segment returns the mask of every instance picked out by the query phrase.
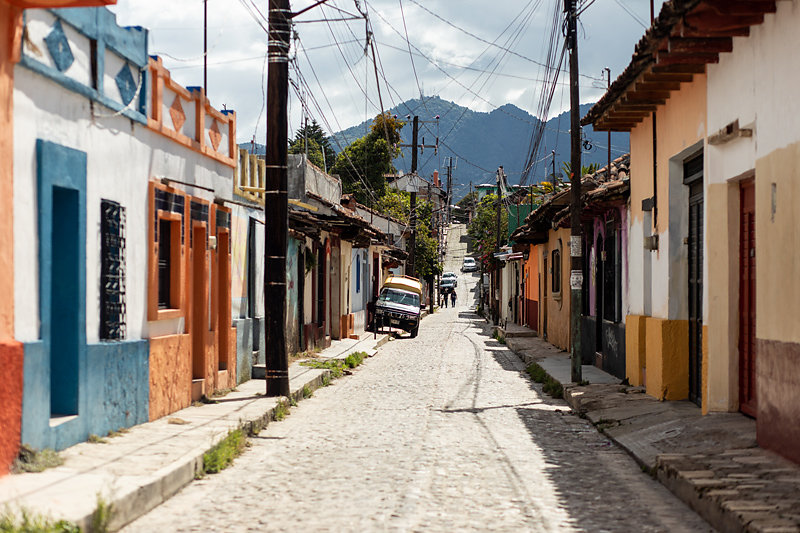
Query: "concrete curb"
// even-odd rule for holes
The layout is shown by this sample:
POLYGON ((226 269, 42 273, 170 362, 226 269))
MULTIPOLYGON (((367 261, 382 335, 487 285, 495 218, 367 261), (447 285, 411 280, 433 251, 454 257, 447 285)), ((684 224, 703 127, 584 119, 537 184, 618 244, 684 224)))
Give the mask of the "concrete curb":
MULTIPOLYGON (((181 460, 166 467, 154 475, 152 481, 129 492, 120 495, 109 501, 113 510, 109 524, 109 529, 114 532, 129 524, 169 499, 194 480, 203 475, 204 454, 208 452, 227 437, 228 433, 220 433, 211 437, 208 447, 203 449, 196 448, 185 454, 181 460)), ((273 422, 278 404, 287 400, 275 398, 274 404, 258 416, 241 419, 236 427, 232 427, 229 431, 240 429, 249 435, 256 434, 273 422)), ((322 387, 325 380, 331 378, 331 370, 320 369, 315 376, 295 387, 290 391, 289 402, 292 398, 298 403, 304 399, 304 389, 309 388, 312 392, 322 387)), ((92 532, 93 513, 72 520, 84 531, 92 532)))

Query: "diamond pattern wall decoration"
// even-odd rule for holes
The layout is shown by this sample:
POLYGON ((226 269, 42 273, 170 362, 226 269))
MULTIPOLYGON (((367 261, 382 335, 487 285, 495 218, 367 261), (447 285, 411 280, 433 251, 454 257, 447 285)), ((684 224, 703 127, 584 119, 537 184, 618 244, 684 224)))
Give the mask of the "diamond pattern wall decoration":
POLYGON ((130 69, 129 65, 126 63, 118 73, 115 78, 115 79, 123 104, 128 105, 135 96, 137 87, 130 69))
POLYGON ((221 143, 222 137, 216 120, 214 120, 211 127, 210 126, 208 134, 212 145, 215 151, 217 151, 221 143))
POLYGON ((58 71, 64 72, 74 63, 74 57, 70 47, 62 26, 60 20, 56 20, 50 32, 44 40, 50 54, 58 71))
POLYGON ((181 100, 179 96, 176 95, 175 99, 169 109, 169 113, 171 117, 175 131, 180 132, 186 120, 186 116, 181 104, 181 100))

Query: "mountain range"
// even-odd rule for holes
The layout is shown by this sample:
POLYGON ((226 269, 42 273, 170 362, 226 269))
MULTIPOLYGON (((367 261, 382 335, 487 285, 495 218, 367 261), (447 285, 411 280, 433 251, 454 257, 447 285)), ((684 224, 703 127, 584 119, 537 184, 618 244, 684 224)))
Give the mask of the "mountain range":
MULTIPOLYGON (((454 196, 456 200, 468 192, 469 184, 494 183, 496 168, 502 164, 510 184, 518 184, 529 153, 532 134, 540 120, 510 103, 488 112, 475 111, 434 96, 406 101, 387 111, 406 122, 401 132, 402 143, 410 145, 412 137, 412 122, 405 117, 419 116, 420 126, 418 143, 434 146, 438 137, 439 150, 424 147, 418 155, 418 173, 429 178, 437 168, 444 180, 449 157, 453 158, 453 176, 454 196)), ((552 171, 551 151, 555 151, 556 171, 560 173, 562 162, 570 160, 569 112, 565 112, 546 121, 544 134, 527 183, 543 181, 552 171)), ((590 125, 583 129, 584 145, 582 160, 583 166, 595 163, 602 167, 607 164, 607 132, 595 132, 590 125)), ((338 152, 368 131, 371 120, 336 133, 332 137, 332 147, 338 152)), ((628 133, 614 133, 612 137, 612 159, 630 151, 628 133)), ((394 164, 400 173, 411 171, 411 147, 401 147, 402 155, 394 160, 394 164)), ((580 107, 582 117, 593 104, 585 104, 580 107)), ((263 145, 256 145, 256 153, 263 153, 263 145)), ((251 148, 250 143, 244 143, 241 148, 251 148)))
MULTIPOLYGON (((518 184, 528 156, 533 130, 541 121, 513 104, 507 104, 488 112, 474 111, 435 96, 409 100, 389 110, 389 114, 395 114, 406 122, 401 134, 404 144, 410 144, 412 136, 412 123, 405 117, 417 114, 421 123, 418 142, 433 145, 439 140, 438 154, 431 148, 426 148, 418 157, 418 173, 429 177, 436 168, 444 176, 448 158, 452 156, 454 163, 453 179, 455 191, 454 197, 464 196, 467 184, 494 183, 496 168, 502 164, 510 184, 518 184)), ((551 151, 555 150, 556 171, 561 173, 561 163, 570 159, 569 113, 565 112, 545 122, 545 130, 528 183, 543 181, 552 171, 551 151)), ((582 165, 597 163, 601 168, 607 164, 607 132, 595 132, 590 125, 583 128, 584 146, 582 165)), ((335 134, 333 145, 337 151, 365 133, 371 121, 362 123, 335 134)), ((613 133, 612 138, 612 159, 630 151, 628 133, 613 133)), ((409 172, 411 165, 411 147, 402 147, 402 155, 393 162, 400 172, 409 172)), ((580 105, 580 113, 583 117, 593 104, 580 105)))

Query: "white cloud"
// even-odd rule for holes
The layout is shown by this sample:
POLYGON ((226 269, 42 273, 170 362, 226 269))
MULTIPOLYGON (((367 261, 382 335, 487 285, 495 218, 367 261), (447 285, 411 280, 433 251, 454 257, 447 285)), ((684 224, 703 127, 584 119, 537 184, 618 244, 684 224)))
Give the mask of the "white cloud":
MULTIPOLYGON (((377 48, 389 89, 381 78, 381 93, 385 107, 419 96, 420 90, 484 112, 509 102, 535 113, 541 88, 541 68, 532 62, 483 43, 435 17, 410 0, 401 0, 410 42, 420 50, 412 48, 416 79, 405 39, 400 0, 360 0, 369 10, 377 48), (417 53, 432 58, 436 66, 417 53)), ((311 103, 311 113, 327 129, 347 128, 377 114, 379 107, 372 64, 364 56, 365 23, 360 21, 302 24, 295 25, 307 54, 297 51, 297 65, 322 113, 311 103), (372 102, 365 107, 364 90, 372 102)), ((262 91, 262 71, 267 35, 242 4, 251 0, 209 0, 208 94, 214 106, 237 110, 238 141, 249 141, 255 131, 263 140, 262 91)), ((483 0, 418 0, 423 6, 451 24, 533 60, 543 63, 554 10, 561 6, 562 0, 538 0, 488 3, 483 0)), ((184 85, 202 85, 203 3, 199 0, 121 0, 112 8, 122 25, 142 25, 150 30, 150 54, 159 53, 177 81, 184 85)), ((642 19, 649 20, 649 3, 645 0, 616 0, 592 4, 581 17, 580 72, 600 79, 603 67, 610 67, 615 77, 629 63, 634 46, 645 29, 620 6, 620 2, 642 19)), ((303 15, 300 20, 342 17, 333 6, 355 13, 355 6, 347 0, 329 0, 329 6, 317 8, 303 15)), ((604 92, 593 79, 581 78, 582 102, 596 100, 604 92)), ((298 98, 290 89, 291 130, 299 128, 302 114, 298 98)), ((562 84, 554 97, 552 117, 565 107, 570 99, 559 91, 567 86, 562 84)), ((295 11, 312 4, 311 0, 293 2, 295 11)), ((253 2, 266 15, 266 0, 253 2)))

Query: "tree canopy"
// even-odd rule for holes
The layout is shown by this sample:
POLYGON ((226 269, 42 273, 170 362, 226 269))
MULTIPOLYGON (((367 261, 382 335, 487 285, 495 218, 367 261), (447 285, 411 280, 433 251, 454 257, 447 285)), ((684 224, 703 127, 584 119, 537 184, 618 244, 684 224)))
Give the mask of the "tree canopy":
POLYGON ((311 163, 325 170, 333 165, 336 159, 336 154, 330 144, 330 140, 316 121, 314 119, 311 124, 308 124, 297 130, 294 139, 289 142, 289 154, 301 154, 306 152, 306 139, 308 139, 308 158, 311 163))
POLYGON ((339 154, 330 172, 339 175, 342 180, 344 192, 353 194, 358 202, 372 206, 386 193, 386 180, 385 175, 396 171, 392 161, 399 153, 400 131, 404 123, 388 115, 379 114, 374 120, 369 133, 350 144, 339 154))
MULTIPOLYGON (((481 199, 477 206, 475 215, 468 227, 468 234, 474 243, 484 270, 488 270, 491 260, 491 253, 495 251, 497 236, 497 194, 488 194, 481 199)), ((508 215, 505 209, 501 209, 500 224, 500 246, 505 245, 508 228, 508 215)))

